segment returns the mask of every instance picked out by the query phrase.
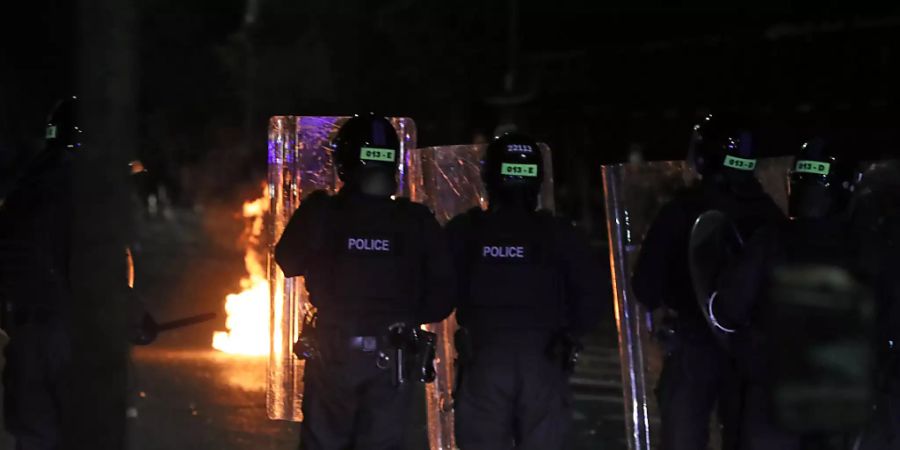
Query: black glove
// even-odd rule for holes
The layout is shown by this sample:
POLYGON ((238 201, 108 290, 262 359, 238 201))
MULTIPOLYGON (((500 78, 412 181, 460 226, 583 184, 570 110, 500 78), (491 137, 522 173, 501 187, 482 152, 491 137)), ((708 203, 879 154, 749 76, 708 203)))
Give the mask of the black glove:
POLYGON ((319 356, 319 351, 316 344, 315 339, 310 336, 300 336, 297 341, 293 345, 293 352, 296 357, 301 360, 308 360, 317 359, 319 356))
POLYGON ((563 371, 568 374, 572 374, 576 368, 583 346, 579 339, 567 332, 561 332, 552 340, 549 352, 552 360, 560 363, 563 371))
POLYGON ((132 330, 131 342, 135 345, 148 345, 154 342, 158 336, 159 332, 158 324, 152 316, 148 313, 144 312, 141 317, 139 325, 132 330))
POLYGON ((416 369, 419 381, 423 383, 429 383, 434 381, 436 377, 434 362, 436 355, 436 346, 437 334, 419 329, 415 330, 416 363, 416 369))

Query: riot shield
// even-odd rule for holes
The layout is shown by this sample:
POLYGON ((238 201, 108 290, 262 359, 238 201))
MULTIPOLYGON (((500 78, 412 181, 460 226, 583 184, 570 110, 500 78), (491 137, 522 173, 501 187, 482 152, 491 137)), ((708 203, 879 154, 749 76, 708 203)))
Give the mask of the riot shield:
MULTIPOLYGON (((647 450, 659 447, 657 401, 650 394, 658 382, 662 367, 663 351, 651 338, 652 318, 637 302, 632 292, 631 276, 644 236, 660 207, 670 200, 678 190, 696 181, 697 176, 687 163, 682 161, 639 163, 602 166, 613 287, 615 316, 617 321, 626 428, 626 441, 630 450, 647 450)), ((757 175, 765 189, 785 211, 787 202, 786 181, 790 158, 762 159, 757 166, 757 175)))
MULTIPOLYGON (((334 193, 340 186, 332 161, 330 142, 347 117, 285 116, 275 116, 270 119, 268 133, 268 185, 271 204, 267 219, 268 255, 268 277, 270 288, 270 349, 267 386, 267 415, 272 420, 302 421, 303 376, 304 362, 296 358, 292 351, 292 345, 300 333, 304 317, 311 307, 302 277, 286 279, 274 259, 274 246, 294 212, 306 195, 317 190, 325 190, 334 193)), ((407 171, 411 150, 415 147, 416 137, 415 123, 410 118, 390 118, 399 136, 401 159, 398 194, 407 195, 409 191, 407 171)))
MULTIPOLYGON (((486 146, 452 146, 423 148, 412 152, 409 167, 410 199, 427 205, 432 210, 439 221, 444 224, 455 216, 477 206, 486 207, 486 194, 480 175, 480 160, 486 146)), ((454 334, 458 326, 453 315, 441 323, 429 324, 424 327, 438 335, 436 358, 435 363, 437 376, 435 381, 426 387, 429 441, 431 450, 452 450, 456 448, 453 425, 452 394, 455 371, 454 334)), ((546 145, 541 144, 545 166, 545 176, 540 201, 540 208, 553 210, 553 177, 551 151, 546 145)))

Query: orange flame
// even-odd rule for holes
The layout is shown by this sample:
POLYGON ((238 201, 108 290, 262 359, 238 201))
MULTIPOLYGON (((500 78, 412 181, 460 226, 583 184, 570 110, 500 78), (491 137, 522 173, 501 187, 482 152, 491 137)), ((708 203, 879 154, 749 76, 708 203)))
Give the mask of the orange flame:
POLYGON ((218 331, 214 333, 212 347, 225 353, 256 356, 263 356, 269 354, 269 283, 264 265, 265 255, 259 254, 260 241, 264 226, 264 216, 269 207, 268 189, 264 183, 262 196, 252 201, 248 201, 243 204, 243 216, 246 221, 243 237, 248 244, 244 259, 247 275, 240 280, 241 292, 230 294, 226 297, 225 309, 227 314, 226 328, 227 332, 218 331))

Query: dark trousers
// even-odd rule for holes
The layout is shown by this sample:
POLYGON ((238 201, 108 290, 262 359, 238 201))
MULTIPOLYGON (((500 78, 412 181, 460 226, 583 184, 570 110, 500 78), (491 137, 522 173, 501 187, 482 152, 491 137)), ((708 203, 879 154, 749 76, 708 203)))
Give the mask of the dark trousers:
POLYGON ((66 378, 65 371, 71 358, 70 338, 62 320, 41 318, 22 324, 9 326, 10 342, 5 351, 6 363, 3 373, 5 427, 15 438, 17 450, 55 450, 61 448, 62 400, 66 378))
POLYGON ((562 370, 561 362, 551 361, 547 355, 547 339, 531 343, 526 340, 490 343, 476 346, 473 360, 461 367, 455 399, 455 423, 457 444, 461 450, 477 450, 528 449, 555 450, 564 448, 571 423, 572 408, 568 378, 562 370))
POLYGON ((304 377, 303 422, 301 427, 300 450, 398 450, 403 449, 406 437, 406 425, 409 421, 412 389, 421 389, 422 385, 411 382, 399 389, 393 385, 391 371, 376 368, 377 353, 336 349, 336 351, 325 351, 322 358, 306 362, 304 377))
POLYGON ((714 412, 718 412, 719 420, 726 428, 723 432, 723 449, 734 449, 732 440, 738 400, 740 396, 738 378, 727 354, 711 338, 709 342, 683 342, 673 348, 666 357, 657 391, 661 420, 661 450, 705 450, 709 448, 711 418, 714 412))
POLYGON ((750 385, 745 389, 740 425, 741 429, 740 434, 741 438, 739 450, 798 450, 803 449, 801 435, 783 430, 775 423, 771 413, 769 389, 759 385, 750 385))

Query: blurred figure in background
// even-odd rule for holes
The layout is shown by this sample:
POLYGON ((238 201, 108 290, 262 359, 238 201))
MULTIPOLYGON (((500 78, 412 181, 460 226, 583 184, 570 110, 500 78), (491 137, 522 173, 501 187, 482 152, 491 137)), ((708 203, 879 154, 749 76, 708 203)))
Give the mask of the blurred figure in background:
POLYGON ((900 159, 873 162, 867 169, 856 191, 851 233, 859 239, 860 255, 878 255, 868 259, 869 267, 866 272, 875 273, 876 327, 876 403, 874 419, 864 432, 859 446, 859 450, 884 450, 900 448, 900 275, 900 200, 900 159))
POLYGON ((790 222, 761 229, 748 242, 742 254, 722 275, 718 299, 710 308, 717 321, 734 331, 734 348, 746 386, 740 422, 741 449, 760 450, 841 449, 850 447, 856 435, 871 414, 872 334, 874 327, 872 294, 882 255, 862 253, 861 236, 854 235, 851 219, 853 193, 860 178, 859 164, 852 145, 832 140, 814 139, 804 145, 796 157, 790 175, 789 208, 790 222))

